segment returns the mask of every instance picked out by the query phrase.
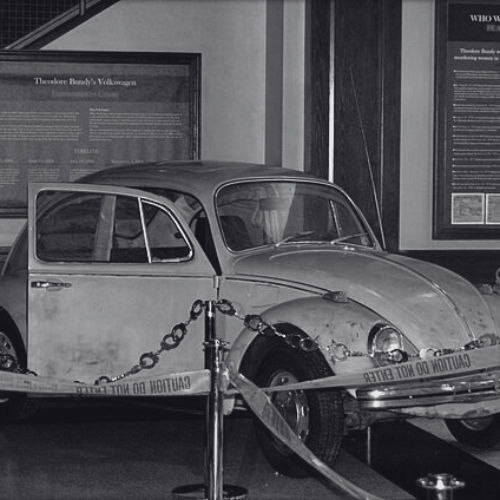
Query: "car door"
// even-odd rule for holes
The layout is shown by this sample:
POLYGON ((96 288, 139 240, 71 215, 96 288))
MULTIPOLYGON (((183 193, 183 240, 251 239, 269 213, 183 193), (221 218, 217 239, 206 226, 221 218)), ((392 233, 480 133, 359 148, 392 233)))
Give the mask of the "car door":
MULTIPOLYGON (((216 294, 213 268, 173 205, 163 198, 140 191, 110 186, 67 184, 48 185, 38 184, 29 187, 28 250, 28 320, 27 335, 28 367, 40 375, 85 382, 92 382, 102 376, 116 377, 138 364, 141 354, 159 351, 163 337, 170 335, 174 326, 189 319, 192 305, 197 300, 215 300, 216 294)), ((202 317, 188 325, 187 333, 175 349, 162 350, 159 363, 146 374, 173 373, 203 368, 204 321, 202 317)))

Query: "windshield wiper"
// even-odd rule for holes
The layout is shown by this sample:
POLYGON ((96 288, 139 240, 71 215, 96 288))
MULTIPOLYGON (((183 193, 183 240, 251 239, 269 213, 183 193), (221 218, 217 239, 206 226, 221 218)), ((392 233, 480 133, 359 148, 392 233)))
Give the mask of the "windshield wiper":
POLYGON ((352 239, 364 237, 368 237, 370 235, 366 232, 363 232, 347 235, 330 240, 326 240, 314 231, 306 231, 288 236, 283 239, 274 245, 278 247, 284 244, 289 243, 298 242, 306 238, 313 236, 318 239, 307 241, 310 242, 326 244, 334 245, 343 243, 347 242, 352 239))
POLYGON ((361 233, 357 233, 336 238, 329 242, 333 245, 344 243, 347 242, 352 239, 357 238, 365 237, 369 236, 367 232, 359 232, 361 233))
POLYGON ((310 236, 316 235, 316 231, 305 231, 300 233, 299 233, 286 237, 280 241, 275 244, 275 247, 279 247, 283 244, 288 243, 299 241, 310 236))

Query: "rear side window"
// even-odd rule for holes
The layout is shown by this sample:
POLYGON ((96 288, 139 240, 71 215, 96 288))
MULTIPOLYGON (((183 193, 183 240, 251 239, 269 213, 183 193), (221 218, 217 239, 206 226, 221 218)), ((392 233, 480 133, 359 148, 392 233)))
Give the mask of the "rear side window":
POLYGON ((36 254, 39 259, 46 262, 147 263, 184 261, 192 257, 192 249, 180 227, 172 215, 163 207, 136 197, 97 193, 67 192, 49 193, 37 199, 37 213, 41 214, 38 218, 36 226, 36 254), (42 208, 38 202, 50 198, 50 208, 42 208))

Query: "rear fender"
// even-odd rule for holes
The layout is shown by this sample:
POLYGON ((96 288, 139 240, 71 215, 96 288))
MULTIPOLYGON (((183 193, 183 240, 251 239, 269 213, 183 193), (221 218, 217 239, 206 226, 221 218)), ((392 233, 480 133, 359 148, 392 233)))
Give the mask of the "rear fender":
POLYGON ((23 340, 20 332, 12 318, 4 308, 0 308, 0 331, 8 335, 10 340, 13 344, 19 358, 19 362, 23 368, 27 366, 27 354, 25 342, 23 340))

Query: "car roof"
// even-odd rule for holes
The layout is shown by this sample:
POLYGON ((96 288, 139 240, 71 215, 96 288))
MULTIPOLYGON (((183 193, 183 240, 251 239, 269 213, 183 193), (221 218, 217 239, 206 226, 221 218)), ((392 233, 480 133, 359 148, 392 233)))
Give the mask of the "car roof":
POLYGON ((196 197, 201 198, 211 197, 217 188, 227 182, 260 178, 305 179, 317 179, 313 176, 299 171, 278 166, 269 166, 258 164, 222 161, 192 160, 185 160, 181 161, 171 161, 125 165, 102 170, 82 178, 78 182, 85 183, 118 185, 137 188, 165 188, 190 193, 196 197))

